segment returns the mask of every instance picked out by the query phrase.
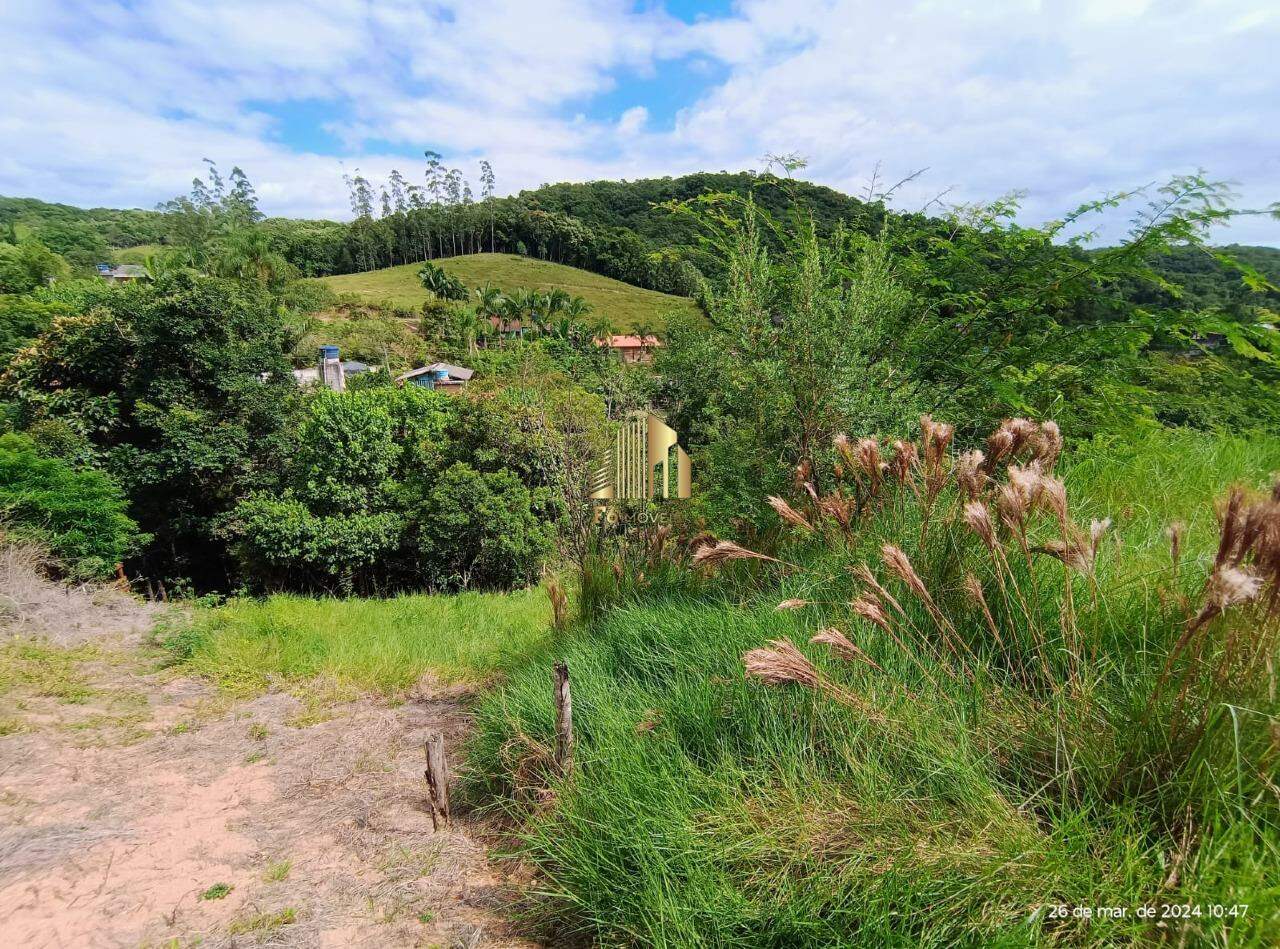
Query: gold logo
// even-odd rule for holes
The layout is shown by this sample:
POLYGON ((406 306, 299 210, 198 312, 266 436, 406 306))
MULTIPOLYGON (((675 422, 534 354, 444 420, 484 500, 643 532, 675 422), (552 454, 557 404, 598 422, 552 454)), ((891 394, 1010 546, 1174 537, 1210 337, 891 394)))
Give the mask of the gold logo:
POLYGON ((677 433, 652 413, 642 411, 630 414, 623 423, 605 465, 597 472, 592 485, 591 500, 602 502, 614 500, 689 498, 691 493, 691 472, 689 457, 680 445, 677 433))

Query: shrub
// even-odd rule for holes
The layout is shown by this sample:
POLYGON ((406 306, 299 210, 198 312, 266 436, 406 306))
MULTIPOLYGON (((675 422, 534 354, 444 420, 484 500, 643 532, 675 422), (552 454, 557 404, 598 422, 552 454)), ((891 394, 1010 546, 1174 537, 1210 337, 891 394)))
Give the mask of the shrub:
POLYGON ((26 345, 49 327, 56 316, 66 315, 70 309, 62 305, 42 302, 27 296, 0 296, 0 361, 7 361, 16 350, 26 345))
POLYGON ((431 580, 439 587, 503 588, 532 580, 554 544, 554 526, 540 519, 533 509, 535 496, 510 469, 482 473, 460 461, 447 468, 433 484, 416 515, 419 547, 431 580))
POLYGON ((51 279, 67 273, 68 269, 66 262, 40 242, 33 240, 22 240, 16 244, 0 243, 0 293, 27 293, 44 285, 51 279))
POLYGON ((91 577, 109 577, 115 564, 125 559, 145 539, 138 531, 137 524, 125 513, 127 505, 118 486, 107 475, 92 469, 77 470, 63 460, 40 455, 29 437, 17 434, 0 435, 0 514, 10 528, 37 538, 76 574, 91 577))

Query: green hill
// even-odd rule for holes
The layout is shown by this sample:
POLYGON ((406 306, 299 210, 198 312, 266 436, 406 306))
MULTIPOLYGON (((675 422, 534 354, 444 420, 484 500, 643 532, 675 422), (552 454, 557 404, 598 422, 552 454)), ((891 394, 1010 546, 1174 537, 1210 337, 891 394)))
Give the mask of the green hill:
MULTIPOLYGON (((618 330, 630 330, 643 321, 660 328, 671 312, 697 313, 697 305, 690 299, 641 288, 573 267, 516 255, 483 253, 436 260, 437 264, 473 288, 488 282, 505 291, 523 288, 545 290, 559 288, 588 300, 596 314, 606 316, 618 330)), ((386 302, 397 306, 418 308, 429 296, 416 276, 421 264, 415 263, 372 271, 317 278, 338 293, 353 294, 373 302, 386 302)))

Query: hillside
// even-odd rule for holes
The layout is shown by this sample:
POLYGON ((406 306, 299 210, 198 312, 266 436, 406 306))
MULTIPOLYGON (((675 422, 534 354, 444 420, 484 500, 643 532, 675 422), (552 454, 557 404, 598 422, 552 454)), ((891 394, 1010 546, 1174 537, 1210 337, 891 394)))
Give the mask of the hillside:
MULTIPOLYGON (((542 290, 561 288, 573 295, 581 296, 592 305, 595 315, 608 317, 615 329, 628 330, 643 322, 660 328, 669 312, 697 312, 697 306, 692 300, 641 288, 573 267, 516 255, 483 253, 438 260, 439 266, 474 288, 488 282, 507 292, 521 287, 542 290)), ((414 263, 368 272, 317 278, 337 292, 357 295, 373 302, 388 302, 397 306, 418 308, 429 296, 416 275, 421 264, 414 263)))
POLYGON ((782 216, 798 201, 810 210, 820 233, 828 233, 840 220, 860 230, 874 230, 883 220, 887 211, 878 201, 870 203, 815 183, 750 172, 700 172, 682 176, 622 181, 605 180, 581 183, 556 183, 521 192, 519 198, 527 204, 548 211, 570 215, 592 228, 619 228, 628 230, 660 247, 691 247, 697 243, 697 228, 687 216, 674 215, 662 206, 669 202, 684 202, 708 193, 750 194, 755 202, 774 216, 782 216))

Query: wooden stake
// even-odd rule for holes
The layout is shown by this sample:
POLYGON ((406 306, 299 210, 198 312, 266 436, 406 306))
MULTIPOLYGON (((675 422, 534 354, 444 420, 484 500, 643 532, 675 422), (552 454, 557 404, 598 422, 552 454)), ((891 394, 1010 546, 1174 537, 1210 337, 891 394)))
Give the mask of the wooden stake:
POLYGON ((567 775, 572 767, 574 737, 572 721, 572 705, 567 665, 563 662, 557 662, 554 667, 556 710, 556 745, 555 756, 557 765, 562 775, 567 775))
POLYGON ((444 735, 438 732, 430 734, 425 742, 426 768, 425 775, 429 789, 428 802, 430 806, 433 830, 438 830, 442 822, 447 827, 450 822, 450 816, 448 798, 448 774, 444 749, 444 735))

